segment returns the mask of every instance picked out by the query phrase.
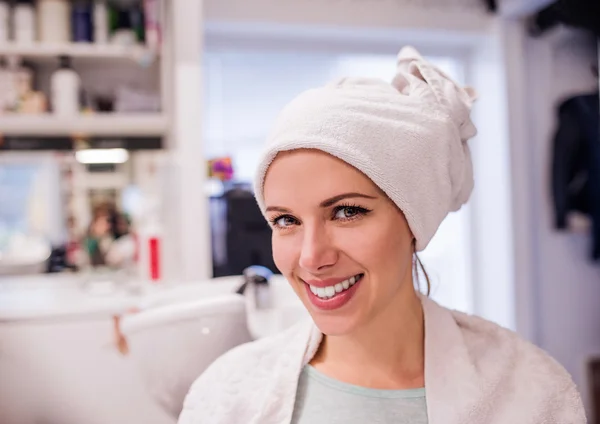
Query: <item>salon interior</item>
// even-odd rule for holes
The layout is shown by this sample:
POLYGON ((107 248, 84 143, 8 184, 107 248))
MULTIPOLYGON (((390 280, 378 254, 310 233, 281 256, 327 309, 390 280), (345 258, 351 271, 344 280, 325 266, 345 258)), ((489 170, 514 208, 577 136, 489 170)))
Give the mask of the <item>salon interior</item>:
MULTIPOLYGON (((572 375, 582 395, 590 422, 600 422, 600 209, 590 201, 600 188, 598 155, 582 153, 585 142, 568 138, 572 132, 562 106, 571 99, 591 96, 598 103, 599 8, 593 1, 503 0, 283 0, 0 0, 0 421, 4 424, 175 424, 190 384, 214 359, 235 346, 275 334, 308 317, 306 311, 276 267, 271 252, 271 232, 254 200, 251 182, 265 138, 279 110, 300 92, 343 76, 393 77, 397 51, 408 44, 457 81, 476 88, 479 96, 472 113, 479 132, 470 143, 476 184, 470 203, 446 219, 421 257, 432 281, 431 297, 442 305, 489 319, 520 334, 555 357, 572 375), (583 198, 576 209, 562 215, 561 202, 567 192, 583 198)), ((597 106, 585 125, 598 127, 597 106)))

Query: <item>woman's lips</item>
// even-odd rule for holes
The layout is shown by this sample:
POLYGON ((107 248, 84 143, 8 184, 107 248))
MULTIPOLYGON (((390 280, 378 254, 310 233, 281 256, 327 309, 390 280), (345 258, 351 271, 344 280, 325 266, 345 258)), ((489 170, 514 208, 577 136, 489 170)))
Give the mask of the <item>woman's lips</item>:
MULTIPOLYGON (((336 292, 332 297, 326 298, 320 297, 311 290, 311 286, 306 281, 305 285, 308 297, 312 305, 321 310, 329 311, 340 308, 349 302, 356 292, 362 281, 364 276, 363 274, 359 274, 358 278, 353 277, 356 281, 346 289, 344 289, 340 292, 336 292)), ((345 280, 338 280, 338 282, 330 281, 336 284, 340 284, 340 282, 345 280)), ((326 279, 325 283, 329 283, 326 279)), ((313 291, 315 286, 313 285, 313 291)), ((320 286, 323 287, 322 283, 320 286)))
POLYGON ((301 280, 310 286, 321 287, 333 286, 351 278, 352 277, 356 277, 364 275, 359 273, 357 274, 349 275, 349 276, 341 278, 331 278, 324 280, 301 280))

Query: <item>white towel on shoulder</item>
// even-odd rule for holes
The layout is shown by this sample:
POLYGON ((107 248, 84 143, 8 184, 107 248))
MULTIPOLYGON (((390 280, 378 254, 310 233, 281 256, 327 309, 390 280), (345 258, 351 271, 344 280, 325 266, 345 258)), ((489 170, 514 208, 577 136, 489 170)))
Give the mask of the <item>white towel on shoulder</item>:
MULTIPOLYGON (((586 419, 580 396, 569 374, 542 350, 521 339, 514 333, 482 319, 444 308, 426 297, 422 297, 425 326, 425 389, 429 424, 586 424, 586 419)), ((298 378, 304 366, 312 359, 322 340, 322 335, 312 322, 306 322, 278 335, 238 347, 220 358, 195 382, 187 398, 178 424, 290 424, 293 412, 298 378)))

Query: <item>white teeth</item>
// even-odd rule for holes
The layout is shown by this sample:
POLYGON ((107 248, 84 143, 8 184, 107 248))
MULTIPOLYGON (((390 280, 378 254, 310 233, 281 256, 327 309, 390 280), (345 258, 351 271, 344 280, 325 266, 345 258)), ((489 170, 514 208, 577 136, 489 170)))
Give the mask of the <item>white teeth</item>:
POLYGON ((361 276, 355 276, 348 279, 340 283, 338 283, 332 286, 323 287, 309 286, 312 293, 317 296, 321 298, 326 299, 330 298, 343 291, 348 289, 352 286, 359 281, 361 276))

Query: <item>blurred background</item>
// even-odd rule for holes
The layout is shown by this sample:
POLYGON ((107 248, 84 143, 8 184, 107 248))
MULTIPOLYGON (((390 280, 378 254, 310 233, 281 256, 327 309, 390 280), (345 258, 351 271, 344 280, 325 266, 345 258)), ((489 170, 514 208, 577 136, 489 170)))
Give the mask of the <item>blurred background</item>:
POLYGON ((8 424, 174 423, 190 383, 217 356, 237 344, 281 331, 306 316, 271 259, 270 231, 254 201, 250 184, 267 132, 278 111, 298 93, 341 76, 369 76, 392 80, 398 50, 409 43, 460 83, 475 86, 480 96, 473 113, 479 133, 471 142, 477 188, 468 206, 448 217, 421 258, 433 281, 432 297, 446 306, 480 315, 513 330, 552 354, 573 376, 582 394, 591 422, 600 422, 600 146, 598 68, 600 5, 592 0, 285 0, 0 0, 0 422, 8 424))

